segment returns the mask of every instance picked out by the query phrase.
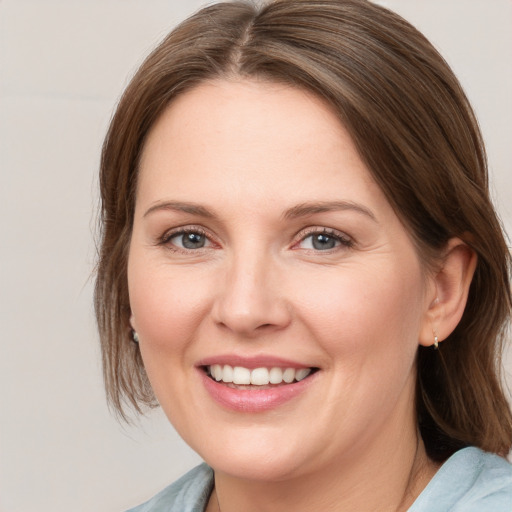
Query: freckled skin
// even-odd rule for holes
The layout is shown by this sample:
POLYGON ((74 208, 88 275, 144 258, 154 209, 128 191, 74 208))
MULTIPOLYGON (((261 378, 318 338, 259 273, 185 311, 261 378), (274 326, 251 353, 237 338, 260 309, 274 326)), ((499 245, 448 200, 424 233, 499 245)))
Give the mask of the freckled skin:
POLYGON ((141 162, 128 272, 132 322, 140 336, 140 348, 152 386, 167 416, 188 444, 216 469, 219 489, 237 486, 237 482, 292 482, 308 477, 312 483, 337 474, 346 481, 362 474, 372 478, 391 478, 382 472, 413 458, 417 444, 414 408, 415 356, 429 306, 435 297, 432 284, 426 279, 408 234, 359 157, 348 134, 328 107, 315 97, 294 88, 248 81, 219 81, 198 86, 177 99, 151 130, 141 162), (267 353, 321 369, 314 382, 305 392, 277 409, 258 414, 244 414, 223 409, 206 393, 196 366, 200 359, 223 353, 253 356, 267 353), (357 203, 372 213, 373 218, 352 208, 283 219, 283 212, 304 203, 334 201, 357 203), (328 229, 334 238, 340 233, 350 244, 337 241, 333 250, 314 249, 310 228, 328 229), (158 209, 144 215, 155 204, 168 201, 194 203, 214 213, 210 218, 191 212, 158 209), (182 236, 163 236, 184 227, 200 230, 206 243, 197 249, 184 249, 182 236))

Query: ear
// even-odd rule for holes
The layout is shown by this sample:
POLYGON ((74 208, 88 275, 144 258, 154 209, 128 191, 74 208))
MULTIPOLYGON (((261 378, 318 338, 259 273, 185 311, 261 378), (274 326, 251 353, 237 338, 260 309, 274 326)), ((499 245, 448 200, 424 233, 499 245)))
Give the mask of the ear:
POLYGON ((419 342, 424 346, 434 345, 434 336, 438 337, 439 342, 447 338, 453 331, 462 317, 466 304, 470 286, 477 265, 477 255, 468 245, 458 238, 451 238, 447 245, 439 267, 432 278, 433 290, 430 297, 431 301, 426 312, 426 317, 421 330, 419 342))
POLYGON ((131 327, 134 331, 138 331, 137 330, 135 326, 135 318, 133 314, 133 312, 130 316, 129 321, 131 327))

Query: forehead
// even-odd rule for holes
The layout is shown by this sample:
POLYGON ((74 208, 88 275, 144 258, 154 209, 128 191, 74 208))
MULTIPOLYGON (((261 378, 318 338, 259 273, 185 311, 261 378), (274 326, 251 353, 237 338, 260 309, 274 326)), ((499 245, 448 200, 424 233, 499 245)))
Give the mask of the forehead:
POLYGON ((250 80, 218 81, 202 84, 178 97, 165 111, 150 131, 141 159, 138 198, 147 202, 160 200, 168 193, 176 200, 190 200, 193 193, 200 201, 227 200, 234 194, 248 198, 262 194, 269 200, 297 202, 315 199, 326 200, 350 199, 356 195, 360 201, 366 195, 380 193, 368 170, 360 158, 350 137, 334 112, 324 101, 309 92, 285 85, 250 80))

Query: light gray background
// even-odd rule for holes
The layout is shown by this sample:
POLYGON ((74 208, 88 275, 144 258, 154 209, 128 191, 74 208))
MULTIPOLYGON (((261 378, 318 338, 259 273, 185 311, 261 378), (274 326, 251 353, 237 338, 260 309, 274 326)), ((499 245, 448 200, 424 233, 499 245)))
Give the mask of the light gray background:
MULTIPOLYGON (((101 143, 115 104, 128 79, 154 44, 177 22, 196 9, 204 2, 171 0, 0 0, 0 497, 0 512, 119 511, 141 502, 198 462, 199 458, 184 445, 158 410, 135 427, 120 427, 106 409, 102 387, 99 352, 92 311, 92 279, 95 251, 92 233, 97 200, 96 177, 101 143)), ((512 93, 512 0, 389 0, 378 2, 391 7, 418 26, 443 53, 462 82, 476 110, 488 148, 495 200, 508 231, 512 233, 512 154, 511 147, 512 93)))

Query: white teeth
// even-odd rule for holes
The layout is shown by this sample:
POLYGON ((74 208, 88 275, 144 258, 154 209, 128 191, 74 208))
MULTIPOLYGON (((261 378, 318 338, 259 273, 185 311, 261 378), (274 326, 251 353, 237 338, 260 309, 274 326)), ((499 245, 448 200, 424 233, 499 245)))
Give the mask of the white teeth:
POLYGON ((213 376, 215 380, 220 381, 222 380, 223 375, 223 371, 221 366, 219 365, 213 365, 211 369, 212 376, 213 376))
POLYGON ((311 369, 309 368, 300 368, 302 369, 297 370, 295 374, 295 378, 297 381, 301 381, 311 373, 311 369))
POLYGON ((247 385, 251 383, 251 372, 249 369, 241 367, 234 367, 233 372, 233 383, 239 385, 247 385))
POLYGON ((269 382, 272 384, 279 384, 282 382, 283 378, 283 372, 281 368, 275 367, 271 369, 269 373, 269 382))
POLYGON ((251 384, 256 385, 268 385, 269 383, 269 370, 266 368, 256 368, 251 371, 251 384))
POLYGON ((292 383, 295 378, 295 369, 291 368, 288 368, 284 370, 283 375, 283 381, 286 383, 292 383))
POLYGON ((223 372, 222 381, 226 383, 230 383, 233 382, 233 374, 234 372, 232 367, 228 365, 224 365, 223 372))
POLYGON ((300 381, 307 377, 311 372, 311 368, 299 368, 301 369, 273 367, 269 369, 264 367, 256 368, 252 370, 242 367, 233 367, 229 365, 220 365, 216 364, 208 367, 207 369, 210 375, 217 381, 222 381, 226 383, 233 383, 237 385, 247 385, 264 386, 270 384, 280 384, 283 382, 288 384, 296 381, 300 381))

